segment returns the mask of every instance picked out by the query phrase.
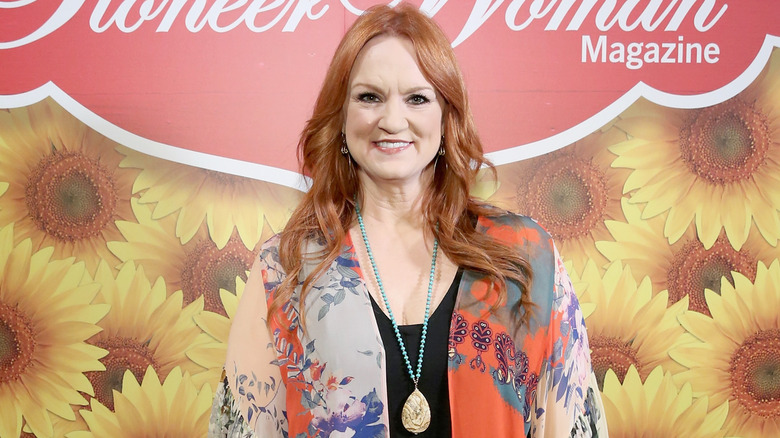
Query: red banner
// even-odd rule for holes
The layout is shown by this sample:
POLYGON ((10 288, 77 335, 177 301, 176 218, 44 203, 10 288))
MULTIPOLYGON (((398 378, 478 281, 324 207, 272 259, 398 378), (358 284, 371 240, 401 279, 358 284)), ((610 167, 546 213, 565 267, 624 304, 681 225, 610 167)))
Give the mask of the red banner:
MULTIPOLYGON (((295 150, 298 134, 310 111, 332 52, 346 28, 371 1, 320 1, 314 0, 262 1, 44 1, 0 1, 0 94, 5 106, 21 106, 62 91, 59 102, 86 122, 115 140, 129 132, 147 141, 120 139, 126 144, 161 146, 143 151, 161 156, 164 145, 291 170, 297 169, 295 150)), ((559 148, 600 127, 641 95, 668 106, 700 107, 720 102, 742 90, 759 73, 770 53, 780 34, 780 4, 763 0, 650 0, 644 1, 586 0, 479 0, 469 1, 428 0, 415 2, 442 24, 462 62, 478 124, 489 153, 548 139, 541 149, 559 148)))

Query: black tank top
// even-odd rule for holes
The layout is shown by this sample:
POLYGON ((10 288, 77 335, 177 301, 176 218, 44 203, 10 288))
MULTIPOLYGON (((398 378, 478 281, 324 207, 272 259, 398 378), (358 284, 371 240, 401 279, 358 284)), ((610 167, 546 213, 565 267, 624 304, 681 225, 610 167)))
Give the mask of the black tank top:
MULTIPOLYGON (((444 298, 429 318, 428 330, 421 375, 418 388, 426 398, 431 408, 431 422, 427 430, 417 435, 407 431, 402 424, 401 415, 403 404, 414 389, 414 384, 409 374, 390 320, 372 297, 371 301, 386 354, 389 423, 391 437, 451 438, 451 424, 447 378, 449 327, 463 270, 459 269, 444 298)), ((399 329, 407 351, 413 371, 416 369, 422 330, 422 323, 412 325, 400 325, 399 329)))

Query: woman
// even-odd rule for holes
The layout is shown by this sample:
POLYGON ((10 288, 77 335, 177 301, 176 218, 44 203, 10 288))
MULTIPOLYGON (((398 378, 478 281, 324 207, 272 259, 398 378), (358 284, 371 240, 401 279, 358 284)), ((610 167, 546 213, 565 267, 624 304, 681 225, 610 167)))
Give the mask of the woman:
POLYGON ((590 436, 606 434, 581 313, 567 274, 548 234, 529 218, 503 212, 471 198, 468 193, 479 168, 487 163, 470 114, 465 87, 449 41, 433 21, 411 6, 371 8, 349 29, 334 55, 312 115, 298 145, 303 168, 312 177, 312 185, 283 232, 265 244, 254 266, 232 326, 225 369, 226 376, 215 397, 210 434, 214 436, 364 437, 407 436, 445 437, 590 436))

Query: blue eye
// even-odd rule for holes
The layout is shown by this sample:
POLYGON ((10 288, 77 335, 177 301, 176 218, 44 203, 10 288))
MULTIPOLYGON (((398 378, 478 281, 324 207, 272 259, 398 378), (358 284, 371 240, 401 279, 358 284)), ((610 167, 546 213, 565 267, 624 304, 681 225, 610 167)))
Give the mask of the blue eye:
POLYGON ((430 101, 426 96, 419 94, 413 94, 415 95, 411 95, 408 99, 408 102, 414 105, 421 105, 430 102, 430 101))

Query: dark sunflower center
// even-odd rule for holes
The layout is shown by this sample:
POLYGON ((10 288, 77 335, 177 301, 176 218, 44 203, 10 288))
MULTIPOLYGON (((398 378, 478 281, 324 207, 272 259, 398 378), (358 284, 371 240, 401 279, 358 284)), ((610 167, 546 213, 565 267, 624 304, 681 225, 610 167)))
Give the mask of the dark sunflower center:
POLYGON ((117 203, 117 196, 112 176, 96 161, 75 152, 55 152, 40 161, 29 177, 26 189, 26 202, 30 216, 39 229, 60 240, 70 242, 97 236, 112 221, 117 203))
POLYGON ((733 286, 733 279, 731 276, 731 271, 734 267, 728 258, 724 257, 713 256, 708 260, 704 260, 700 269, 700 274, 698 278, 694 280, 694 286, 698 290, 710 289, 720 294, 721 288, 721 278, 726 277, 733 286))
POLYGON ((544 170, 537 173, 539 175, 547 175, 532 187, 522 188, 528 192, 529 205, 522 208, 542 223, 555 238, 562 240, 577 238, 586 235, 598 224, 602 221, 608 198, 606 185, 603 173, 590 162, 567 155, 561 155, 560 157, 547 163, 544 170))
POLYGON ((604 380, 607 370, 612 369, 622 383, 630 366, 633 365, 641 372, 641 365, 638 360, 636 353, 631 345, 617 338, 597 335, 593 335, 590 339, 592 366, 598 382, 599 388, 603 390, 604 380))
POLYGON ((750 132, 748 128, 736 114, 728 114, 721 118, 711 129, 710 136, 706 141, 710 144, 711 154, 713 162, 725 167, 736 167, 744 164, 746 160, 750 157, 752 149, 752 142, 750 136, 750 132))
POLYGON ((770 129, 765 115, 757 111, 754 106, 738 99, 733 99, 721 104, 696 111, 688 123, 681 128, 680 145, 682 157, 691 171, 700 177, 713 183, 722 184, 743 180, 750 177, 763 163, 771 142, 770 129))
POLYGON ((99 213, 100 201, 98 188, 93 185, 93 181, 87 175, 78 172, 74 172, 64 176, 54 188, 55 192, 53 198, 54 206, 58 211, 57 213, 63 217, 69 218, 74 222, 88 222, 99 213))
POLYGON ((113 390, 121 391, 124 374, 128 370, 132 372, 138 382, 141 382, 147 369, 151 365, 157 373, 161 372, 152 352, 147 345, 134 339, 116 337, 106 340, 99 341, 94 344, 109 351, 108 355, 100 360, 106 366, 106 371, 89 372, 85 373, 92 384, 95 391, 95 397, 105 406, 113 411, 114 407, 113 390))
POLYGON ((0 384, 18 379, 25 371, 32 361, 36 345, 35 335, 31 321, 15 307, 0 302, 0 384))
POLYGON ((244 274, 245 270, 240 262, 239 258, 232 258, 220 266, 216 267, 213 278, 209 282, 214 289, 224 289, 236 294, 236 280, 240 275, 244 274))
POLYGON ((675 254, 667 274, 667 280, 670 301, 677 302, 685 296, 689 296, 689 309, 705 314, 710 316, 705 297, 705 288, 720 294, 723 278, 734 284, 732 272, 739 272, 753 280, 756 274, 756 266, 755 259, 744 248, 738 252, 731 246, 725 236, 720 236, 708 251, 700 242, 694 240, 685 244, 675 254))
POLYGON ((583 219, 587 214, 589 210, 590 198, 588 188, 578 176, 571 172, 565 172, 556 179, 552 181, 549 187, 549 191, 544 201, 549 208, 550 214, 560 222, 569 223, 583 219))
POLYGON ((753 414, 774 420, 780 419, 780 329, 771 329, 759 332, 745 340, 740 347, 736 350, 731 359, 732 393, 739 403, 753 414))
POLYGON ((191 303, 202 295, 204 299, 204 309, 210 311, 226 315, 219 292, 221 288, 236 294, 236 278, 247 279, 246 271, 250 269, 254 258, 254 253, 248 250, 239 239, 232 237, 223 249, 219 250, 213 242, 206 240, 198 244, 188 255, 182 274, 182 287, 185 303, 191 303))

